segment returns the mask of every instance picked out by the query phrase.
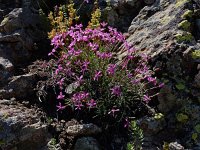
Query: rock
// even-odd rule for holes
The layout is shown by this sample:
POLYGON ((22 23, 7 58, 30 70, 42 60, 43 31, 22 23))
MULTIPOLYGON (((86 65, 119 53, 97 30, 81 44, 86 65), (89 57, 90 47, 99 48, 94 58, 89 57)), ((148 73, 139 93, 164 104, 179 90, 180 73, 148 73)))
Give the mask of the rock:
POLYGON ((110 25, 117 28, 122 31, 127 31, 128 28, 132 20, 139 12, 144 6, 144 5, 143 1, 133 0, 104 0, 108 3, 108 7, 103 7, 102 10, 102 16, 106 22, 110 25))
POLYGON ((197 28, 200 32, 200 19, 197 19, 196 22, 197 28))
POLYGON ((39 47, 38 46, 41 41, 45 42, 47 35, 47 23, 45 27, 44 19, 37 13, 32 12, 31 9, 23 8, 14 8, 10 13, 6 15, 2 22, 0 24, 0 42, 3 42, 3 47, 12 47, 10 54, 10 59, 15 62, 15 66, 17 64, 24 63, 31 60, 31 56, 34 56, 39 47))
MULTIPOLYGON (((181 112, 187 112, 191 109, 194 111, 194 107, 189 107, 190 109, 186 110, 185 108, 186 104, 190 106, 199 104, 197 104, 199 98, 200 74, 196 67, 198 62, 191 58, 191 53, 195 50, 200 50, 200 34, 198 34, 200 25, 199 24, 199 1, 179 0, 156 0, 152 5, 143 7, 137 16, 132 21, 128 31, 128 42, 136 48, 139 52, 149 54, 150 64, 152 68, 159 68, 158 75, 161 80, 165 82, 165 86, 161 90, 158 96, 158 103, 157 108, 158 112, 162 112, 164 115, 166 120, 162 120, 158 121, 151 117, 140 120, 140 126, 144 129, 144 133, 158 137, 164 141, 168 141, 165 139, 179 139, 181 143, 192 143, 192 140, 188 142, 189 137, 191 140, 191 132, 195 123, 199 122, 199 116, 193 114, 198 114, 198 110, 188 115, 189 120, 185 126, 184 130, 186 134, 184 135, 184 133, 180 127, 180 123, 177 123, 176 116, 181 112), (187 22, 187 28, 179 28, 182 21, 187 22), (176 137, 172 138, 172 133, 183 133, 179 137, 175 134, 176 137), (190 95, 193 95, 195 100, 191 99, 190 95), (161 136, 161 132, 166 133, 166 135, 161 136), (192 117, 196 118, 191 121, 192 117)), ((119 51, 119 58, 124 57, 123 46, 119 51)), ((150 145, 157 140, 152 140, 152 136, 150 136, 149 145, 150 145)))
MULTIPOLYGON (((140 12, 133 20, 130 27, 129 28, 129 35, 128 42, 135 46, 136 49, 144 50, 153 57, 155 57, 164 53, 172 54, 174 48, 172 43, 174 43, 176 33, 182 32, 178 29, 178 25, 182 20, 181 15, 179 14, 183 14, 185 11, 182 5, 178 7, 175 3, 170 2, 170 0, 164 0, 159 3, 157 1, 154 5, 150 6, 145 6, 140 12)), ((195 40, 191 38, 190 44, 191 43, 196 44, 195 40)))
POLYGON ((100 148, 99 144, 96 139, 95 139, 92 137, 83 137, 78 139, 77 140, 75 144, 74 149, 75 150, 100 150, 100 148))
POLYGON ((0 90, 0 97, 3 98, 13 98, 11 97, 19 98, 23 98, 31 96, 33 94, 34 88, 36 84, 37 80, 37 78, 36 74, 27 74, 23 75, 17 76, 12 77, 11 81, 9 82, 7 86, 0 90))
POLYGON ((171 111, 175 108, 176 104, 176 98, 172 93, 172 89, 171 91, 170 87, 164 86, 161 90, 159 95, 158 96, 159 105, 158 106, 159 111, 163 113, 167 113, 171 111))
POLYGON ((184 147, 180 144, 176 142, 172 142, 170 143, 169 144, 169 150, 184 150, 184 147))
POLYGON ((148 5, 154 4, 153 3, 157 0, 144 0, 144 2, 148 5))
POLYGON ((141 129, 143 129, 144 134, 150 136, 150 135, 154 135, 156 134, 163 129, 164 129, 165 125, 166 127, 166 123, 164 119, 165 118, 156 119, 152 117, 144 117, 138 120, 138 124, 141 129))
POLYGON ((102 130, 97 126, 91 123, 90 124, 86 124, 78 125, 68 126, 67 130, 66 128, 66 133, 72 136, 80 136, 78 135, 87 136, 99 134, 102 130))
POLYGON ((197 75, 195 77, 194 81, 194 85, 198 88, 200 88, 200 70, 197 75))
POLYGON ((22 8, 17 8, 15 9, 8 14, 3 20, 0 25, 0 31, 4 33, 7 33, 8 34, 20 29, 22 27, 19 27, 23 24, 22 23, 21 21, 23 21, 19 19, 22 13, 22 8))
POLYGON ((39 149, 47 144, 47 140, 49 139, 49 135, 47 131, 47 126, 41 123, 39 118, 41 117, 37 114, 36 110, 27 108, 20 104, 12 103, 8 103, 4 100, 0 100, 0 144, 2 149, 11 150, 15 149, 20 150, 28 150, 26 149, 34 150, 39 149))
POLYGON ((4 85, 9 77, 11 77, 12 73, 13 73, 14 67, 13 65, 9 60, 2 57, 0 57, 0 87, 4 85))
POLYGON ((13 71, 14 67, 12 63, 7 59, 5 59, 2 57, 0 57, 0 68, 2 68, 7 71, 13 71))

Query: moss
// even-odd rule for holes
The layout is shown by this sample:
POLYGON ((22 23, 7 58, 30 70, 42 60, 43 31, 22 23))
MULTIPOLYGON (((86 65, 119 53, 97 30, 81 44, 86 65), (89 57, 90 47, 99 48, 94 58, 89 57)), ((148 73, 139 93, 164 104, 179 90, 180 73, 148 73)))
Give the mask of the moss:
POLYGON ((190 29, 191 24, 188 20, 184 20, 178 24, 178 27, 186 31, 189 31, 190 29))
POLYGON ((183 5, 188 2, 190 2, 190 0, 177 0, 176 3, 176 7, 179 7, 183 5))
POLYGON ((178 90, 184 90, 185 88, 185 87, 184 83, 180 83, 182 82, 179 83, 175 85, 178 90))
POLYGON ((198 134, 197 133, 193 133, 192 136, 192 138, 195 142, 197 140, 198 136, 198 134))
POLYGON ((8 16, 7 18, 6 16, 1 23, 1 26, 5 25, 9 20, 8 16))
POLYGON ((194 127, 196 132, 199 133, 200 133, 200 124, 198 124, 194 127))
POLYGON ((199 59, 200 57, 200 50, 196 50, 192 52, 192 58, 195 59, 199 59))
POLYGON ((189 118, 186 114, 180 113, 176 115, 176 119, 180 122, 183 123, 187 122, 189 118))
POLYGON ((175 36, 177 41, 180 42, 191 42, 194 38, 191 33, 187 32, 182 34, 180 33, 176 34, 175 36))
POLYGON ((193 11, 189 10, 187 10, 181 17, 182 19, 191 18, 193 14, 193 11))
POLYGON ((1 139, 0 140, 0 146, 5 144, 5 141, 1 139))
POLYGON ((156 113, 154 117, 154 119, 158 120, 163 118, 165 116, 161 113, 156 113))
POLYGON ((160 22, 164 25, 168 24, 172 19, 174 19, 175 16, 166 16, 162 18, 160 22))

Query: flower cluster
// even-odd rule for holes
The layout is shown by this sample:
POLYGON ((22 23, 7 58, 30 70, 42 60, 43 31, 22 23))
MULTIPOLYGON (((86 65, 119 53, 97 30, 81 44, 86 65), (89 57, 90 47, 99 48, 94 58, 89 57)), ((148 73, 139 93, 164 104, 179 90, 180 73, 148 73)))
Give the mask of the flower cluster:
POLYGON ((58 110, 63 110, 66 106, 71 106, 75 111, 88 110, 92 109, 99 113, 94 116, 103 117, 111 117, 121 122, 126 122, 126 126, 128 126, 128 117, 133 116, 138 108, 141 104, 147 105, 153 96, 151 90, 162 86, 158 84, 156 78, 152 77, 153 73, 147 65, 147 56, 136 51, 132 46, 127 43, 123 34, 119 32, 105 23, 101 23, 99 27, 93 29, 89 28, 84 29, 82 24, 72 26, 65 32, 58 34, 52 39, 51 43, 53 47, 52 51, 48 54, 56 60, 56 64, 52 68, 52 78, 56 80, 57 86, 59 89, 57 97, 59 106, 57 106, 58 110), (122 43, 126 51, 126 55, 120 62, 117 58, 115 54, 116 45, 120 45, 122 43), (134 64, 130 66, 129 64, 134 64))

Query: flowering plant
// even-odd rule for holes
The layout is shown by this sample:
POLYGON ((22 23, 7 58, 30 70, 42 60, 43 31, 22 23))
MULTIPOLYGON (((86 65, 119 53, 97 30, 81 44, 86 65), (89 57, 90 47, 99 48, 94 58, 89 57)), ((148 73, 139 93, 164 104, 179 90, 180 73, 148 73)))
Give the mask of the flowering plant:
POLYGON ((92 111, 96 113, 93 115, 101 118, 110 117, 119 122, 125 122, 125 127, 129 126, 129 121, 128 117, 134 116, 137 110, 145 107, 154 95, 149 95, 152 89, 161 87, 156 80, 156 78, 152 77, 153 73, 147 65, 147 56, 138 52, 135 48, 127 43, 123 34, 119 32, 105 23, 101 23, 99 27, 93 29, 89 28, 84 29, 82 24, 72 26, 65 32, 58 34, 52 39, 51 44, 53 48, 49 55, 56 59, 55 64, 51 66, 52 78, 55 82, 59 90, 57 94, 57 102, 58 100, 57 110, 60 111, 70 106, 75 111, 92 111), (126 55, 121 61, 117 57, 115 50, 123 43, 126 55))

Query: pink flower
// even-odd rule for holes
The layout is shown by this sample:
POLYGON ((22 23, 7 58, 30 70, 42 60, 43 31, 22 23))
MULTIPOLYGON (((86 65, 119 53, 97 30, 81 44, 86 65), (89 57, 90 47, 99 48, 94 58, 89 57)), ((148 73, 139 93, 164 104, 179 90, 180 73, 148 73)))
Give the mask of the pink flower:
POLYGON ((127 70, 127 76, 130 80, 133 76, 134 75, 127 70))
POLYGON ((148 78, 147 76, 147 79, 148 81, 153 83, 155 86, 157 82, 155 78, 149 76, 148 78))
POLYGON ((143 101, 147 103, 152 99, 150 98, 147 94, 143 96, 143 101))
POLYGON ((141 79, 134 79, 136 80, 132 80, 131 83, 134 84, 138 84, 139 83, 141 79))
POLYGON ((105 22, 101 22, 103 23, 100 23, 103 28, 107 26, 107 23, 105 22))
POLYGON ((58 46, 63 46, 64 44, 63 37, 62 39, 62 34, 58 34, 60 35, 56 35, 51 41, 51 45, 52 45, 56 48, 60 47, 58 46))
POLYGON ((99 46, 95 43, 91 43, 91 42, 88 44, 90 48, 94 51, 96 51, 97 50, 99 46))
POLYGON ((48 56, 53 55, 55 55, 53 54, 57 51, 55 49, 51 49, 53 50, 48 54, 48 56))
POLYGON ((119 96, 121 95, 121 90, 120 86, 115 86, 112 88, 111 89, 112 92, 110 92, 114 95, 119 96))
POLYGON ((116 67, 116 64, 109 64, 107 70, 108 74, 113 75, 114 75, 116 67))
POLYGON ((87 99, 89 95, 89 93, 82 91, 74 94, 73 93, 72 99, 74 103, 77 103, 84 99, 87 99))
POLYGON ((64 82, 64 78, 61 79, 61 80, 56 83, 59 85, 60 89, 62 89, 62 86, 64 82))
POLYGON ((75 56, 79 56, 82 52, 82 50, 77 50, 75 51, 74 51, 73 55, 75 56))
POLYGON ((164 83, 160 83, 162 84, 159 84, 159 88, 162 88, 164 85, 164 83))
POLYGON ((76 76, 77 81, 80 85, 83 81, 83 75, 82 75, 79 77, 76 76))
POLYGON ((81 68, 83 73, 87 70, 88 70, 88 65, 91 63, 88 61, 84 61, 81 68))
POLYGON ((55 107, 59 108, 56 110, 58 111, 62 110, 61 111, 66 108, 66 106, 62 106, 61 102, 58 103, 60 104, 55 107))
POLYGON ((103 76, 102 75, 102 72, 100 71, 95 71, 95 75, 93 79, 94 81, 98 81, 99 77, 103 76))
POLYGON ((81 107, 83 107, 82 103, 78 102, 80 103, 78 103, 74 106, 76 107, 75 110, 81 110, 81 107))
POLYGON ((125 119, 124 128, 128 128, 130 124, 129 120, 128 119, 128 118, 125 119))
POLYGON ((112 57, 112 53, 108 52, 109 53, 103 52, 101 52, 97 51, 96 54, 98 57, 103 59, 110 58, 112 57))
POLYGON ((111 111, 108 112, 108 114, 112 114, 113 117, 115 117, 115 113, 121 111, 118 109, 112 108, 111 111))
POLYGON ((65 95, 64 96, 62 92, 60 92, 60 93, 57 97, 57 99, 64 99, 65 95))
POLYGON ((88 108, 92 108, 96 107, 96 103, 94 99, 92 99, 86 104, 90 107, 88 108))
POLYGON ((58 65, 58 67, 55 72, 55 75, 58 75, 59 72, 63 70, 63 67, 60 65, 58 65))

